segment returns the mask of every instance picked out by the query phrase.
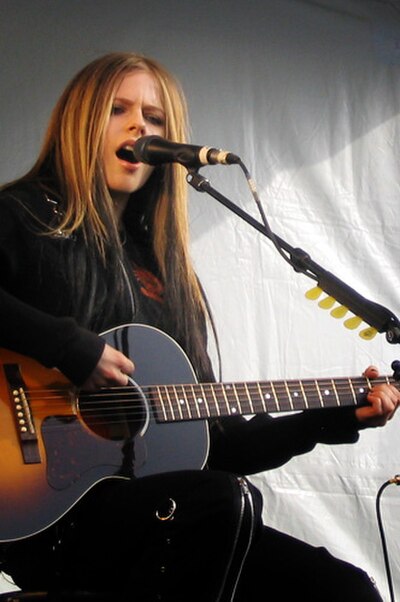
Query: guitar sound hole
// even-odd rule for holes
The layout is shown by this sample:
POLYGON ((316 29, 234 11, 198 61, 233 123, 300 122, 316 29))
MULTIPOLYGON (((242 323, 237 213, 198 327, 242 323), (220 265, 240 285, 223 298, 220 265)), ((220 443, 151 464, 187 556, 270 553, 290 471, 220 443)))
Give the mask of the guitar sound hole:
POLYGON ((95 393, 81 392, 78 402, 81 417, 90 430, 103 438, 113 440, 124 440, 134 437, 143 430, 147 423, 148 415, 147 401, 141 389, 132 380, 132 385, 125 387, 118 387, 107 389, 101 389, 95 393))

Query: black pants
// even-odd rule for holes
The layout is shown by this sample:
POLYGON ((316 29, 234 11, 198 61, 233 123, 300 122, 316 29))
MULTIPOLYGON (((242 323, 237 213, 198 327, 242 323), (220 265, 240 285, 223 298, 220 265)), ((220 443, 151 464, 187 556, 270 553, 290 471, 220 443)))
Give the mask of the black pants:
MULTIPOLYGON (((236 477, 222 472, 195 471, 143 478, 136 481, 104 481, 96 486, 55 526, 36 536, 6 546, 3 570, 11 575, 22 589, 76 589, 118 592, 118 599, 131 599, 132 591, 141 602, 161 600, 167 602, 213 602, 231 600, 231 594, 220 597, 226 574, 226 568, 232 559, 232 550, 238 536, 238 519, 243 513, 236 477)), ((364 572, 331 556, 325 549, 313 547, 261 524, 261 495, 252 487, 255 519, 252 523, 252 543, 243 566, 236 590, 235 602, 247 602, 298 599, 319 602, 377 602, 382 600, 372 583, 364 572)), ((241 549, 246 550, 246 538, 241 549)))
POLYGON ((242 574, 235 602, 283 601, 302 600, 309 602, 383 602, 380 594, 367 574, 362 570, 348 563, 333 557, 325 548, 312 546, 283 533, 264 526, 262 535, 251 550, 242 574))

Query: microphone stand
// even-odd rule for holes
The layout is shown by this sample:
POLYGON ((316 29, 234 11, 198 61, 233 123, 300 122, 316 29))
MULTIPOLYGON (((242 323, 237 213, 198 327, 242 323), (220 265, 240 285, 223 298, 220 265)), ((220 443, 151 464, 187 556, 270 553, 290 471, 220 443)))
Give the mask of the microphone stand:
POLYGON ((303 274, 317 281, 319 288, 332 297, 379 332, 386 333, 386 338, 389 343, 394 344, 400 343, 400 323, 396 316, 385 307, 368 300, 338 278, 333 274, 325 270, 311 259, 310 255, 300 248, 294 248, 281 238, 276 235, 263 224, 255 219, 242 209, 211 186, 208 180, 194 169, 188 169, 187 182, 197 191, 207 193, 233 212, 269 239, 277 246, 286 251, 290 258, 289 262, 295 271, 303 274))

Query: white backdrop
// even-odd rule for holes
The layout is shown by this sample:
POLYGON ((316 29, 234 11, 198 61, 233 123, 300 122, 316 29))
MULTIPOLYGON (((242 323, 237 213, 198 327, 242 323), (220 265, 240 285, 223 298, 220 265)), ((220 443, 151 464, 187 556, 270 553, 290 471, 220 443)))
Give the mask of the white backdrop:
MULTIPOLYGON (((1 132, 0 182, 22 175, 35 158, 50 111, 68 79, 89 60, 112 50, 134 50, 157 57, 181 79, 189 100, 192 123, 192 143, 226 148, 240 155, 255 180, 273 231, 290 243, 309 252, 312 259, 370 299, 400 315, 398 212, 400 208, 399 140, 400 80, 400 9, 397 2, 370 0, 203 0, 200 4, 182 0, 108 0, 0 0, 1 132)), ((207 195, 191 191, 191 217, 193 257, 212 306, 220 335, 224 380, 276 379, 294 377, 358 375, 372 362, 389 374, 391 361, 400 356, 400 351, 381 334, 368 343, 348 329, 304 296, 313 281, 295 273, 279 256, 270 242, 207 195)), ((357 446, 317 447, 312 453, 291 461, 284 467, 253 478, 266 494, 265 521, 317 545, 326 545, 332 553, 362 566, 374 576, 385 598, 389 599, 375 511, 375 497, 380 486, 400 471, 399 416, 387 428, 364 432, 357 446)), ((400 600, 400 491, 392 484, 382 495, 382 510, 395 588, 400 600)), ((203 168, 212 185, 258 219, 258 214, 239 167, 203 168)))

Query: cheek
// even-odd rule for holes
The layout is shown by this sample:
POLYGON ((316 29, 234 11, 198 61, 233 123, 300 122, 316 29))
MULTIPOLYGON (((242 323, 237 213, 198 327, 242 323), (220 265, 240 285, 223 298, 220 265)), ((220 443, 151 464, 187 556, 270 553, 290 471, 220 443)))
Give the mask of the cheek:
POLYGON ((110 120, 107 125, 105 131, 104 135, 103 148, 104 150, 102 155, 106 155, 110 156, 114 149, 119 135, 118 123, 114 119, 110 118, 110 120))

